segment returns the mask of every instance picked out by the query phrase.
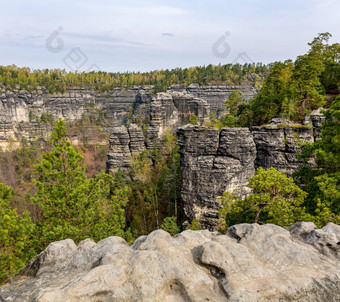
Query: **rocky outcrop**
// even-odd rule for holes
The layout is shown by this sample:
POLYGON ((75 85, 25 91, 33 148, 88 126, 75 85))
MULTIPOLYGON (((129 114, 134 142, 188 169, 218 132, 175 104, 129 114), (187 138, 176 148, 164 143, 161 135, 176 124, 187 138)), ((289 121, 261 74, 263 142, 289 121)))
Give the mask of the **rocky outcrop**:
POLYGON ((216 197, 222 195, 226 191, 232 192, 235 190, 239 191, 238 194, 242 195, 246 193, 246 187, 248 180, 254 173, 254 163, 256 155, 256 150, 254 140, 248 128, 225 128, 220 132, 215 128, 211 128, 187 125, 178 129, 177 133, 178 137, 179 151, 181 155, 181 171, 182 177, 181 194, 184 204, 186 214, 191 222, 194 219, 198 219, 203 228, 215 229, 218 223, 218 212, 220 205, 216 197))
POLYGON ((206 85, 192 84, 186 87, 182 85, 174 85, 169 88, 170 91, 177 91, 186 92, 193 95, 198 98, 201 98, 207 101, 210 106, 211 111, 214 111, 218 114, 224 112, 225 107, 224 103, 230 96, 233 90, 238 90, 242 92, 244 101, 248 101, 252 98, 257 94, 257 89, 250 85, 237 85, 233 86, 211 85, 206 85))
MULTIPOLYGON (((135 106, 137 99, 141 104, 151 97, 149 88, 136 87, 126 90, 122 90, 118 88, 105 93, 89 90, 85 87, 82 88, 73 88, 62 94, 52 94, 48 93, 42 88, 36 92, 32 93, 24 91, 3 92, 0 96, 0 146, 3 149, 9 149, 11 143, 13 148, 19 147, 21 138, 25 137, 28 141, 35 140, 49 136, 51 130, 48 124, 43 122, 43 118, 49 117, 56 119, 60 117, 66 120, 67 123, 72 124, 81 122, 85 119, 94 117, 99 119, 101 124, 110 125, 120 125, 126 121, 129 108, 135 106)), ((109 127, 101 127, 97 133, 97 139, 102 133, 109 134, 109 127)), ((94 136, 91 140, 95 140, 94 136)))
POLYGON ((150 124, 146 134, 146 143, 148 148, 152 148, 156 144, 161 144, 161 138, 165 135, 166 128, 175 129, 180 126, 187 123, 192 115, 196 115, 198 119, 199 124, 203 124, 204 121, 209 119, 209 104, 205 100, 197 98, 190 94, 177 92, 168 92, 166 93, 160 93, 153 97, 150 104, 150 124))
POLYGON ((296 155, 300 150, 300 145, 305 142, 314 142, 314 132, 313 127, 310 126, 296 125, 286 120, 280 119, 273 119, 272 123, 270 124, 259 127, 253 127, 251 130, 256 146, 257 155, 255 162, 255 168, 261 167, 266 168, 274 167, 276 169, 286 172, 289 176, 303 164, 303 162, 297 159, 296 155))
MULTIPOLYGON (((181 196, 183 200, 186 214, 190 222, 194 219, 198 219, 202 227, 215 230, 218 223, 218 211, 221 206, 216 197, 221 196, 225 191, 236 192, 240 197, 244 197, 251 192, 247 187, 248 180, 254 173, 254 169, 261 167, 267 169, 271 167, 284 172, 289 176, 305 163, 295 157, 300 151, 300 145, 305 142, 312 142, 316 139, 315 135, 315 129, 310 125, 295 124, 287 120, 277 118, 273 120, 270 124, 259 127, 253 127, 250 131, 244 128, 226 128, 221 130, 203 127, 186 126, 178 129, 178 143, 180 147, 182 183, 181 190, 181 196)), ((310 161, 309 165, 314 165, 314 161, 310 161)))
MULTIPOLYGON (((159 118, 163 118, 166 111, 166 123, 170 124, 178 111, 182 118, 188 119, 184 112, 202 116, 206 114, 201 111, 199 103, 205 100, 205 112, 209 106, 216 111, 224 107, 223 102, 228 98, 232 90, 239 89, 244 92, 244 98, 249 99, 257 92, 250 86, 201 86, 193 84, 187 87, 176 85, 169 88, 168 93, 162 96, 156 97, 153 111, 151 111, 152 86, 134 87, 127 89, 116 88, 109 92, 100 92, 91 90, 86 87, 73 88, 64 93, 49 93, 42 87, 35 92, 30 92, 22 90, 7 91, 0 93, 0 147, 5 150, 10 148, 14 149, 20 146, 20 142, 23 137, 29 141, 50 136, 50 127, 46 124, 40 122, 43 115, 50 115, 55 119, 61 117, 70 124, 79 122, 83 119, 97 114, 101 122, 105 121, 106 125, 119 126, 125 123, 132 108, 138 116, 152 121, 154 127, 149 129, 149 144, 152 145, 156 139, 157 133, 162 131, 163 124, 159 122, 159 118), (173 106, 165 100, 172 94, 173 106), (157 110, 157 106, 161 111, 157 110)), ((97 133, 110 134, 105 127, 97 133)), ((96 140, 95 137, 89 139, 96 140)))
POLYGON ((145 137, 141 127, 134 125, 113 127, 109 143, 109 150, 107 164, 107 171, 114 173, 120 168, 125 169, 129 168, 131 155, 134 153, 139 153, 146 148, 152 149, 156 143, 160 147, 167 129, 175 131, 177 127, 187 123, 189 119, 192 115, 196 115, 200 124, 209 118, 209 106, 205 100, 199 99, 189 94, 174 92, 158 93, 149 103, 140 101, 134 111, 134 116, 141 113, 140 109, 143 105, 149 108, 149 124, 145 137))
POLYGON ((323 113, 321 112, 325 109, 322 108, 319 108, 319 109, 313 111, 308 115, 305 118, 305 124, 310 124, 313 126, 314 130, 314 138, 315 140, 319 140, 320 139, 322 123, 325 121, 325 117, 323 113))
POLYGON ((113 127, 110 137, 109 142, 109 148, 107 161, 106 163, 108 172, 114 174, 120 169, 125 170, 130 167, 130 163, 131 157, 133 153, 139 153, 145 150, 144 137, 143 133, 142 128, 134 124, 129 125, 129 127, 121 126, 113 127))
POLYGON ((31 301, 44 302, 108 301, 123 302, 137 301, 148 302, 191 301, 195 302, 206 301, 220 302, 225 301, 240 301, 244 302, 263 301, 271 302, 286 301, 314 302, 339 301, 340 291, 340 258, 334 251, 339 251, 340 227, 330 223, 321 230, 309 223, 298 223, 286 229, 273 225, 241 224, 230 227, 226 235, 204 231, 185 231, 173 237, 160 229, 146 236, 140 237, 130 246, 121 237, 109 237, 97 243, 88 238, 77 245, 70 239, 52 243, 39 255, 31 261, 11 283, 0 287, 0 301, 27 302, 31 301))

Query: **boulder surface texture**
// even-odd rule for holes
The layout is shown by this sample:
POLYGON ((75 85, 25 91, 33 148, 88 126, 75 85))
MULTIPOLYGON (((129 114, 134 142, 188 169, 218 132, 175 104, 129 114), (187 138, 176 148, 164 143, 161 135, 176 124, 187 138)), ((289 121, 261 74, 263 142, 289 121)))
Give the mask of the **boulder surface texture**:
POLYGON ((330 223, 322 229, 317 229, 313 223, 301 222, 285 228, 274 225, 241 224, 230 227, 226 235, 208 231, 185 231, 172 238, 166 231, 157 230, 146 236, 139 237, 131 246, 119 237, 110 237, 96 243, 88 238, 77 245, 70 239, 52 243, 40 254, 30 262, 12 282, 0 287, 0 301, 36 301, 40 302, 107 301, 212 301, 340 301, 340 257, 339 252, 340 226, 330 223))

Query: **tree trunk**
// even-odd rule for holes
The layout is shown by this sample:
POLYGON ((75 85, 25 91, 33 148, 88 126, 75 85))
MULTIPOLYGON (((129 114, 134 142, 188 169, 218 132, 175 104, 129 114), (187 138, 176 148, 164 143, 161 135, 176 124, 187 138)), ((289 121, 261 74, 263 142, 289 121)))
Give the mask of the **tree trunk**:
POLYGON ((255 215, 254 222, 255 223, 257 223, 261 212, 262 210, 263 209, 259 209, 256 213, 255 215))

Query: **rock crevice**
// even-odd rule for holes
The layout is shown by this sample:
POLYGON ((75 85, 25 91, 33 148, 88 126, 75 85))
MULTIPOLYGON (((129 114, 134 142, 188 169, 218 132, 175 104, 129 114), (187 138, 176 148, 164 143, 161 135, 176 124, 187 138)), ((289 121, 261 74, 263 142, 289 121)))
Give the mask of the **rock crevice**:
POLYGON ((247 193, 247 185, 248 179, 255 173, 254 163, 256 155, 256 149, 254 141, 249 129, 245 128, 226 128, 219 132, 219 129, 187 125, 178 129, 177 133, 178 137, 179 151, 181 155, 181 169, 182 179, 181 194, 184 204, 186 214, 190 221, 197 219, 204 228, 215 229, 218 223, 218 212, 220 205, 216 197, 221 195, 226 191, 232 192, 237 191, 241 196, 247 193))

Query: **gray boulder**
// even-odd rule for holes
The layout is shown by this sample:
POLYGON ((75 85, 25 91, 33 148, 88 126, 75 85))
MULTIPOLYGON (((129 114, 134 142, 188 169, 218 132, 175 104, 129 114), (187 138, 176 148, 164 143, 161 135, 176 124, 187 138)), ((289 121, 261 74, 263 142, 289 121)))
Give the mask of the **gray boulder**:
POLYGON ((285 229, 274 225, 242 224, 230 227, 226 235, 207 231, 185 231, 173 237, 160 229, 146 236, 140 237, 130 246, 121 237, 110 237, 96 243, 89 239, 83 241, 76 246, 72 240, 68 239, 50 244, 45 251, 32 260, 12 282, 0 287, 0 301, 36 301, 40 302, 107 301, 228 301, 339 301, 340 293, 340 260, 337 253, 325 253, 326 249, 332 250, 337 247, 325 245, 322 250, 318 246, 320 238, 315 232, 321 233, 330 240, 339 240, 340 227, 330 223, 320 231, 311 224, 301 223, 285 229))

